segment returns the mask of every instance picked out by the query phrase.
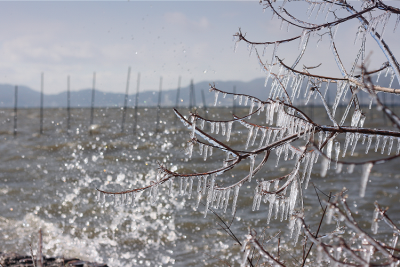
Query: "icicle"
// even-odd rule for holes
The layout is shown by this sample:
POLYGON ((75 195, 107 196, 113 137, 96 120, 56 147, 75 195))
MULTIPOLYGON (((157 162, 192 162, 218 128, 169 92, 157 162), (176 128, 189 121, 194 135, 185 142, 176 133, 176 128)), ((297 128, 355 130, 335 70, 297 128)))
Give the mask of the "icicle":
POLYGON ((215 134, 218 134, 219 133, 219 129, 220 123, 218 122, 216 122, 215 129, 215 134))
POLYGON ((236 211, 237 200, 239 192, 240 186, 241 185, 236 185, 238 186, 235 186, 234 190, 234 194, 232 206, 232 215, 235 215, 236 211))
POLYGON ((207 160, 208 148, 209 146, 208 145, 204 145, 203 152, 203 156, 205 162, 207 160))
POLYGON ((332 222, 332 218, 334 214, 334 210, 335 210, 334 206, 329 206, 327 212, 326 219, 327 217, 327 224, 331 224, 332 222))
POLYGON ((133 208, 136 204, 136 192, 132 192, 131 195, 131 205, 133 208))
POLYGON ((255 132, 253 134, 253 138, 251 144, 251 146, 253 146, 255 142, 259 128, 260 127, 255 127, 255 132))
POLYGON ((179 195, 182 196, 183 194, 183 178, 181 175, 179 178, 179 184, 180 182, 179 187, 179 195))
POLYGON ((336 173, 341 173, 343 166, 343 164, 341 163, 339 163, 337 164, 336 173))
POLYGON ((294 179, 291 186, 291 191, 289 197, 289 214, 293 214, 292 213, 295 207, 298 191, 298 185, 297 180, 295 177, 294 179))
POLYGON ((229 141, 230 139, 231 132, 233 123, 233 121, 232 121, 228 122, 228 124, 226 134, 226 141, 229 141))
POLYGON ((373 166, 373 163, 367 163, 362 166, 361 187, 360 185, 360 197, 364 197, 365 196, 365 192, 369 176, 370 173, 373 166))
POLYGON ((379 209, 377 208, 376 207, 373 213, 373 216, 371 226, 371 231, 374 233, 372 234, 377 234, 378 228, 378 223, 379 209))
POLYGON ((349 164, 347 168, 349 174, 353 173, 355 165, 356 164, 349 164))
POLYGON ((279 42, 275 42, 274 47, 274 48, 271 61, 271 65, 273 65, 275 63, 276 55, 278 48, 280 43, 279 42))
POLYGON ((360 137, 360 133, 355 133, 354 135, 353 148, 352 146, 351 156, 353 156, 357 143, 360 137))
POLYGON ((227 190, 225 198, 224 211, 224 212, 225 214, 228 206, 230 193, 231 189, 230 188, 228 189, 227 190))
POLYGON ((209 157, 211 157, 213 153, 213 147, 211 146, 209 146, 209 157))
POLYGON ((364 145, 366 138, 366 134, 363 134, 362 146, 363 145, 364 145))
POLYGON ((373 135, 369 135, 368 137, 368 141, 366 149, 366 152, 365 152, 367 155, 372 142, 373 135))
POLYGON ((226 126, 224 122, 219 123, 221 124, 221 132, 222 136, 225 136, 226 130, 226 126))
POLYGON ((316 153, 312 153, 311 157, 311 161, 310 161, 308 169, 308 173, 306 177, 304 188, 307 189, 308 187, 309 182, 311 175, 313 167, 315 157, 316 153))
POLYGON ((398 141, 396 155, 398 155, 400 151, 400 137, 398 137, 397 140, 398 141))
MULTIPOLYGON (((254 107, 255 103, 255 99, 253 98, 251 98, 250 103, 250 107, 249 114, 252 114, 253 112, 254 107)), ((249 119, 252 117, 250 116, 247 118, 249 119)))
POLYGON ((276 197, 276 195, 274 194, 270 194, 269 197, 269 209, 267 219, 267 224, 269 224, 272 214, 275 201, 276 197))
POLYGON ((252 176, 253 176, 254 166, 256 154, 252 154, 249 158, 250 158, 250 166, 249 177, 248 181, 251 182, 252 176))
POLYGON ((299 219, 297 219, 296 224, 296 229, 294 239, 294 245, 295 247, 298 241, 298 238, 300 234, 302 226, 301 220, 299 219))
MULTIPOLYGON (((398 233, 393 233, 393 238, 391 246, 393 248, 397 248, 396 247, 398 240, 398 233)), ((394 251, 394 249, 393 249, 389 252, 393 255, 394 251)))
POLYGON ((390 139, 388 150, 388 155, 390 155, 392 149, 394 138, 395 137, 391 136, 390 139))
POLYGON ((243 104, 242 103, 243 95, 240 95, 239 98, 239 105, 243 104))
POLYGON ((205 211, 204 218, 206 217, 208 210, 209 206, 211 206, 213 205, 214 197, 214 189, 215 179, 216 175, 214 174, 211 175, 211 180, 209 189, 207 197, 205 211))
POLYGON ((220 205, 222 197, 222 191, 218 190, 215 190, 215 195, 216 201, 214 207, 214 208, 218 209, 220 205))
POLYGON ((264 142, 265 137, 267 134, 267 129, 263 128, 261 128, 261 134, 262 132, 260 143, 261 144, 257 147, 260 148, 261 148, 264 142))
POLYGON ((203 187, 202 194, 205 194, 207 187, 207 181, 208 175, 204 175, 203 178, 203 187))
POLYGON ((250 139, 253 133, 254 127, 255 126, 250 126, 249 132, 247 138, 246 145, 245 149, 247 149, 250 141, 250 139))
POLYGON ((379 135, 377 135, 376 138, 375 148, 375 152, 377 152, 378 149, 381 136, 379 135))
MULTIPOLYGON (((327 146, 326 156, 330 159, 332 158, 331 155, 332 154, 333 140, 331 137, 328 141, 327 146)), ((328 169, 330 169, 330 160, 328 160, 327 165, 328 163, 327 168, 328 169)))
POLYGON ((192 123, 192 129, 191 136, 189 137, 193 138, 195 137, 196 123, 196 117, 194 116, 193 115, 191 119, 192 123))
POLYGON ((325 157, 324 156, 321 164, 321 171, 320 175, 321 177, 325 177, 327 172, 329 160, 325 157))
POLYGON ((342 157, 345 157, 347 150, 348 146, 350 142, 353 138, 354 133, 351 133, 347 132, 346 134, 344 148, 343 152, 342 157))
POLYGON ((216 106, 218 99, 219 91, 215 90, 215 97, 214 106, 216 106))
POLYGON ((389 136, 384 136, 383 141, 381 152, 382 155, 384 152, 388 137, 389 136))
POLYGON ((199 154, 202 155, 203 153, 204 144, 203 143, 199 143, 199 154))
POLYGON ((337 169, 339 155, 340 153, 340 144, 339 142, 335 142, 335 146, 336 158, 336 166, 335 168, 337 169))
POLYGON ((211 125, 211 133, 214 133, 215 123, 216 122, 212 122, 210 123, 211 125))
POLYGON ((246 97, 245 95, 244 106, 247 106, 249 97, 247 95, 246 97))
POLYGON ((172 176, 169 180, 169 193, 168 193, 171 197, 173 193, 173 180, 172 176))

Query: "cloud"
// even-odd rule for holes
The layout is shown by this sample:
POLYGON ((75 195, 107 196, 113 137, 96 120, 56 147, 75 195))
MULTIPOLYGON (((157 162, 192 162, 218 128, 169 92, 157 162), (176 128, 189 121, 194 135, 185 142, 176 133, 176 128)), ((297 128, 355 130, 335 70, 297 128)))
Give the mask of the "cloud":
POLYGON ((191 30, 201 31, 209 29, 210 25, 209 21, 206 17, 202 17, 197 20, 193 20, 189 19, 186 15, 180 12, 168 12, 170 13, 165 13, 164 18, 166 22, 172 25, 180 27, 186 30, 188 30, 193 31, 191 30))

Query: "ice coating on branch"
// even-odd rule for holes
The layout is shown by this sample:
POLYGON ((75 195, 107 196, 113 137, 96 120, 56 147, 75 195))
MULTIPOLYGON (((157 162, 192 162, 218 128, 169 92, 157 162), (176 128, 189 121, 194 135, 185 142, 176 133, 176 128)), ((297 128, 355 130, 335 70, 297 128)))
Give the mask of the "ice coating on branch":
POLYGON ((373 166, 373 163, 367 163, 362 166, 361 187, 360 185, 360 197, 364 197, 365 196, 365 192, 369 176, 370 173, 373 166))
POLYGON ((334 206, 329 205, 328 209, 327 210, 326 216, 327 220, 327 224, 331 224, 332 222, 332 218, 334 214, 334 210, 335 210, 334 206))
POLYGON ((378 228, 378 223, 379 209, 377 208, 376 207, 373 213, 373 216, 371 226, 371 231, 374 233, 372 234, 377 234, 378 228))
POLYGON ((218 99, 219 91, 215 90, 215 95, 214 106, 216 106, 218 99))

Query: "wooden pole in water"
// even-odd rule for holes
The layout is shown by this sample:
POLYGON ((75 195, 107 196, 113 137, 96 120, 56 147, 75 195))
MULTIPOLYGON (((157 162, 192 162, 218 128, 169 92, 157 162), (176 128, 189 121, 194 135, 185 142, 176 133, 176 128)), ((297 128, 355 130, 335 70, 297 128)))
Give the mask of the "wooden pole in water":
POLYGON ((70 77, 68 74, 67 79, 67 134, 69 134, 70 130, 70 116, 71 118, 70 109, 70 77))
POLYGON ((96 76, 96 72, 94 72, 93 77, 92 95, 91 102, 91 108, 90 125, 94 124, 93 123, 94 108, 95 94, 95 84, 96 76))
MULTIPOLYGON (((233 99, 233 104, 232 102, 233 108, 232 114, 235 115, 237 114, 235 114, 236 112, 236 108, 235 99, 233 99)), ((233 86, 233 93, 236 94, 236 86, 233 86)), ((232 124, 232 129, 234 128, 235 124, 232 124)))
MULTIPOLYGON (((181 76, 179 76, 178 83, 177 93, 176 98, 175 109, 177 109, 179 105, 180 90, 181 82, 181 76)), ((177 115, 176 117, 175 115, 174 124, 176 124, 177 119, 177 115)))
POLYGON ((13 131, 14 137, 16 137, 17 133, 17 110, 18 94, 18 86, 15 86, 15 90, 14 105, 14 133, 13 131))
POLYGON ((44 74, 42 71, 41 76, 41 89, 40 106, 40 134, 43 134, 43 95, 44 79, 44 74))
POLYGON ((159 93, 158 98, 157 114, 156 121, 157 119, 156 124, 156 132, 160 131, 159 130, 160 113, 161 102, 162 88, 162 77, 160 77, 159 93))
POLYGON ((129 87, 130 75, 131 69, 129 66, 128 70, 127 83, 126 87, 126 91, 125 95, 123 111, 121 127, 121 132, 125 131, 124 130, 124 126, 126 114, 127 105, 128 99, 129 87))
POLYGON ((140 73, 138 73, 137 82, 137 88, 135 100, 135 117, 133 129, 133 134, 136 134, 137 127, 138 115, 138 104, 139 96, 140 80, 140 73))
POLYGON ((190 111, 194 108, 196 107, 196 102, 194 88, 193 79, 191 79, 190 89, 190 93, 189 108, 190 111))
POLYGON ((203 107, 205 114, 205 118, 208 119, 208 114, 207 107, 205 99, 204 90, 201 90, 202 97, 203 103, 203 107))

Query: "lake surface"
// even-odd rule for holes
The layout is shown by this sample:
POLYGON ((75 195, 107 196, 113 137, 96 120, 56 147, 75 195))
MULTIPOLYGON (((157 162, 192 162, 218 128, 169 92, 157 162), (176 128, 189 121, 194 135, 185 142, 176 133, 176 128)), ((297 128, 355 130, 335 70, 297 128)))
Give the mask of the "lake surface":
MULTIPOLYGON (((185 156, 185 145, 190 133, 174 116, 172 109, 162 109, 160 116, 162 122, 156 132, 156 109, 139 109, 137 135, 132 134, 133 111, 129 108, 126 119, 125 130, 121 133, 122 110, 118 109, 95 109, 94 123, 96 128, 89 134, 90 109, 72 109, 71 132, 67 131, 66 109, 44 109, 43 135, 39 135, 39 109, 22 109, 18 111, 18 135, 13 138, 13 109, 0 110, 0 240, 0 251, 29 254, 29 246, 32 242, 35 254, 39 227, 43 230, 44 254, 49 255, 61 255, 106 263, 110 266, 221 266, 220 258, 237 265, 240 258, 239 247, 218 225, 218 220, 211 212, 204 218, 204 207, 201 203, 198 210, 194 209, 195 201, 178 195, 178 182, 174 183, 173 196, 168 196, 168 185, 161 187, 158 202, 152 206, 145 192, 135 208, 123 205, 115 206, 109 197, 107 204, 100 204, 96 199, 96 188, 113 191, 120 191, 148 185, 156 177, 158 163, 180 173, 205 172, 222 166, 223 154, 215 149, 206 162, 195 145, 192 160, 185 156)), ((356 167, 353 173, 343 172, 337 175, 332 168, 324 178, 320 177, 321 158, 312 171, 311 182, 325 193, 341 191, 344 186, 348 189, 348 201, 361 227, 369 231, 375 199, 384 207, 390 207, 388 213, 397 224, 400 219, 399 191, 400 177, 399 159, 386 164, 373 166, 364 199, 358 196, 362 167, 356 167)), ((272 236, 282 229, 282 255, 290 259, 288 266, 300 259, 301 244, 296 251, 289 250, 287 222, 272 219, 270 224, 266 225, 268 205, 263 203, 259 211, 252 211, 253 194, 257 179, 269 180, 289 173, 293 165, 293 160, 284 161, 283 157, 275 168, 276 156, 273 151, 270 161, 255 178, 240 189, 236 217, 232 223, 232 230, 242 242, 249 225, 260 233, 265 229, 267 236, 272 236)), ((304 192, 306 220, 315 231, 321 217, 321 211, 314 188, 310 186, 304 192)), ((248 174, 250 162, 246 161, 231 172, 218 177, 217 182, 222 185, 231 184, 248 174)), ((392 129, 386 119, 375 109, 366 111, 367 117, 365 127, 392 129)), ((233 129, 229 145, 243 150, 248 130, 238 124, 233 129)), ((355 151, 356 160, 386 156, 374 152, 375 139, 369 153, 365 155, 365 146, 360 141, 355 151)), ((306 106, 305 111, 318 122, 329 124, 325 112, 320 108, 311 109, 306 106)), ((232 109, 209 109, 208 118, 228 118, 232 109)), ((386 242, 390 242, 391 232, 381 223, 377 237, 386 242)), ((226 215, 220 208, 217 212, 225 221, 231 221, 231 198, 226 215)), ((320 233, 333 231, 335 225, 324 225, 320 233)), ((265 122, 265 114, 251 118, 253 122, 265 122)), ((390 155, 396 154, 397 143, 396 139, 390 155)), ((252 149, 258 147, 259 135, 252 149)), ((184 108, 181 113, 188 116, 188 111, 184 108)), ((226 140, 220 134, 215 136, 222 140, 226 140)), ((237 109, 236 113, 245 113, 242 109, 237 109)))

